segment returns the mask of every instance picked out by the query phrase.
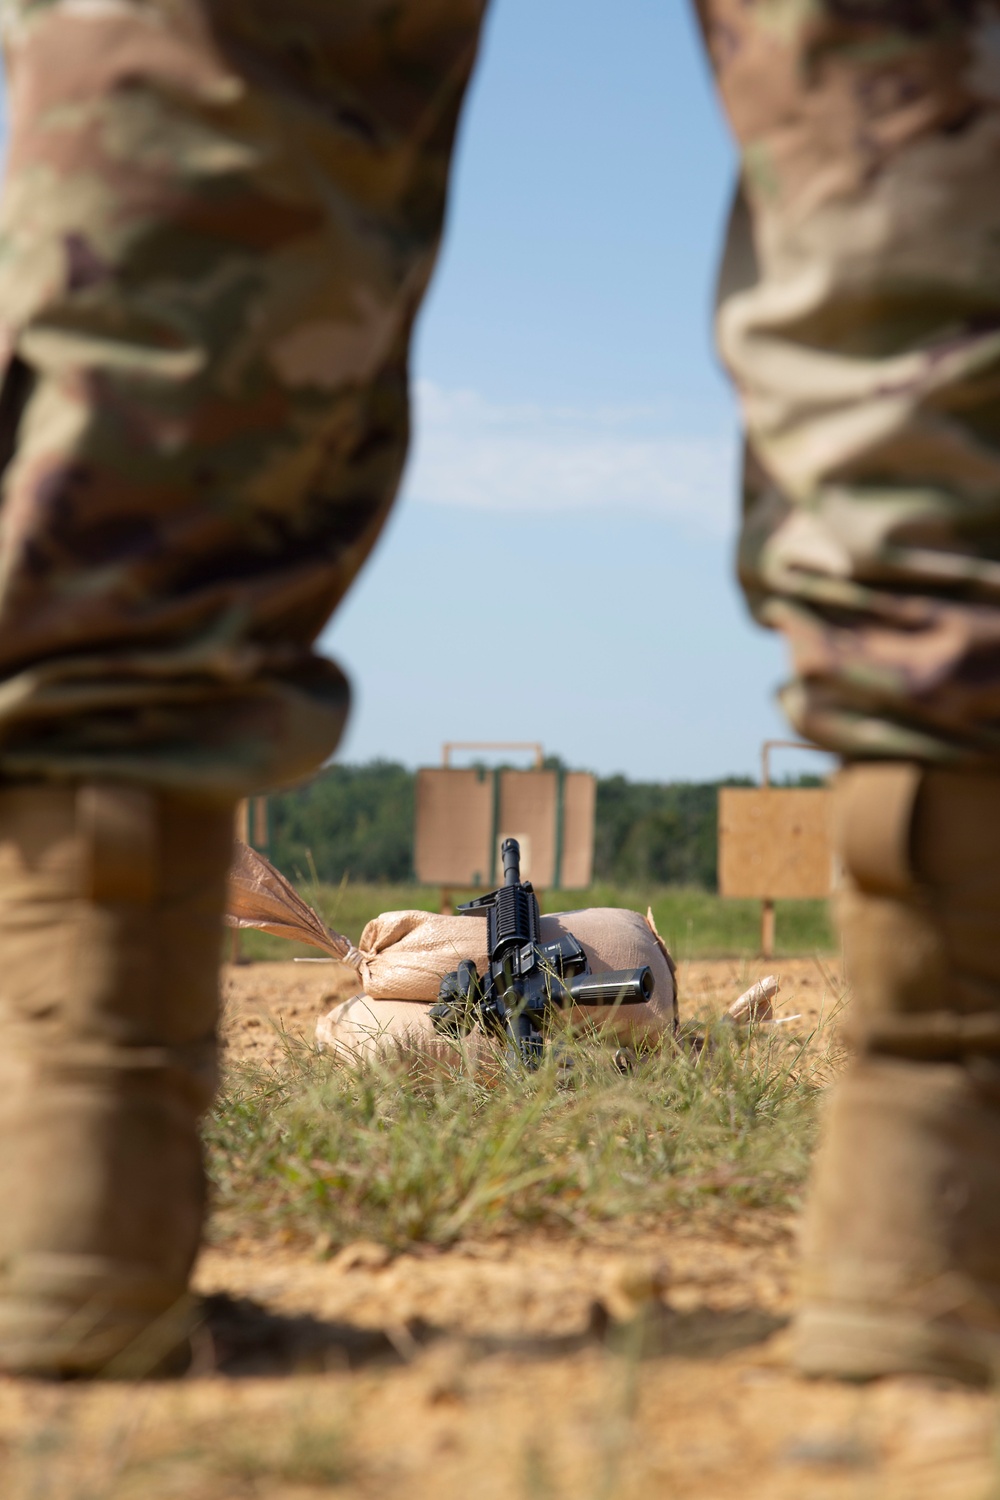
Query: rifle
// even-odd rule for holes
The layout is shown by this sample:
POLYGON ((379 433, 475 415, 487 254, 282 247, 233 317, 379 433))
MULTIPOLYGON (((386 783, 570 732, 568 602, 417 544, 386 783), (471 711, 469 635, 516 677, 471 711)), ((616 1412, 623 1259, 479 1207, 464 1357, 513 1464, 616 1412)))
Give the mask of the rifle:
POLYGON ((477 1023, 486 1033, 506 1039, 508 1062, 515 1068, 537 1069, 542 1059, 544 1022, 570 1005, 609 1006, 645 1003, 653 992, 653 976, 649 966, 594 975, 582 946, 569 933, 550 943, 541 943, 539 905, 531 883, 520 880, 520 849, 516 839, 507 839, 501 848, 504 882, 499 889, 458 907, 459 913, 487 916, 487 971, 480 977, 475 963, 466 959, 441 981, 438 1001, 429 1011, 437 1031, 457 1038, 468 1034, 477 1023))

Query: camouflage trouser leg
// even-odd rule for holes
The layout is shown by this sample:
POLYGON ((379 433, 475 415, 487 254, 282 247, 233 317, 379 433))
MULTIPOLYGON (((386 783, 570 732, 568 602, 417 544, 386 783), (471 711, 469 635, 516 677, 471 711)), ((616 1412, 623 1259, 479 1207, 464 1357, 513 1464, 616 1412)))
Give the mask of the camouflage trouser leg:
POLYGON ((748 437, 741 574, 753 611, 791 641, 795 678, 784 699, 798 729, 847 756, 990 763, 1000 756, 1000 7, 986 0, 696 0, 719 84, 742 150, 742 186, 721 281, 720 346, 741 393, 748 437))
POLYGON ((407 443, 407 351, 411 325, 435 261, 456 119, 472 65, 484 0, 0 0, 8 65, 11 139, 0 239, 0 461, 5 467, 0 525, 0 774, 129 778, 237 793, 312 769, 335 747, 347 709, 344 677, 312 653, 312 643, 372 546, 398 483, 407 443))

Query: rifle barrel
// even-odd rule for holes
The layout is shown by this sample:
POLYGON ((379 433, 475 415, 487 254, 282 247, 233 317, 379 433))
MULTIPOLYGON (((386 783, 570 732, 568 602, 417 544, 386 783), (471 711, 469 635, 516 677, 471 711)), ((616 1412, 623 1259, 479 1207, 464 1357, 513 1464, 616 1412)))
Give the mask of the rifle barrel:
POLYGON ((520 883, 520 849, 518 841, 512 838, 507 838, 503 843, 501 853, 504 875, 504 885, 510 887, 520 883))

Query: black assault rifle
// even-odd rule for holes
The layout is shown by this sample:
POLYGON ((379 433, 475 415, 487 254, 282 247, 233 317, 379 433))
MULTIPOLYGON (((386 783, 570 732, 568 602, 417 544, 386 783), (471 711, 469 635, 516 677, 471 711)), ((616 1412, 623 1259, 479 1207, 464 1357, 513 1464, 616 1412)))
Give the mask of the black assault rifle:
POLYGON ((437 1001, 430 1013, 437 1031, 457 1037, 467 1035, 477 1023, 489 1034, 506 1039, 508 1059, 514 1065, 536 1070, 542 1058, 543 1024, 555 1013, 573 1004, 596 1006, 643 1003, 651 997, 654 979, 648 966, 593 975, 582 947, 569 933, 546 945, 541 942, 539 905, 531 884, 520 880, 520 849, 516 840, 507 838, 501 849, 505 884, 497 890, 457 908, 463 914, 486 914, 488 965, 481 977, 474 962, 466 960, 442 980, 437 1001))

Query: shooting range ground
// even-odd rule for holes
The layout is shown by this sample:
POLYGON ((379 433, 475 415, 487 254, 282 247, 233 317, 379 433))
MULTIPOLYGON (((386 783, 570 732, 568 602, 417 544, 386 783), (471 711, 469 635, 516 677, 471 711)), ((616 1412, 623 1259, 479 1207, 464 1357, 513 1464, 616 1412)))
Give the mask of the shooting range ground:
MULTIPOLYGON (((214 1295, 210 1344, 199 1345, 201 1362, 183 1382, 0 1382, 0 1493, 12 1500, 131 1500, 182 1495, 193 1500, 481 1500, 985 1500, 996 1493, 996 1394, 907 1379, 860 1386, 796 1379, 781 1353, 795 1285, 797 1212, 827 1066, 829 1024, 844 995, 838 964, 805 958, 782 964, 782 1013, 802 1017, 794 1026, 716 1049, 697 1068, 668 1053, 628 1076, 585 1057, 572 1090, 544 1078, 533 1089, 469 1090, 460 1079, 433 1087, 372 1071, 362 1081, 308 1049, 316 1019, 353 980, 346 968, 273 963, 226 970, 222 1091, 205 1128, 213 1190, 211 1236, 196 1270, 198 1290, 214 1295)), ((759 971, 737 961, 681 963, 684 1017, 718 1015, 759 971)))

